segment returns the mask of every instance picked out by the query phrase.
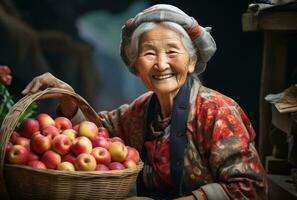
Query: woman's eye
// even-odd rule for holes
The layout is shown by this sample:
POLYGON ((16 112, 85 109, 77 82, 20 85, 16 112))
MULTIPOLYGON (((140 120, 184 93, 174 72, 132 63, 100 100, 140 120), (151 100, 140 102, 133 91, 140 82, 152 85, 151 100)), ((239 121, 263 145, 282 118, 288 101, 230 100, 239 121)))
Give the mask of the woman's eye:
POLYGON ((177 54, 179 52, 175 51, 168 51, 167 53, 171 56, 173 56, 177 54))
POLYGON ((155 55, 155 53, 153 52, 145 52, 144 55, 155 55))
POLYGON ((177 52, 178 51, 171 50, 167 52, 170 54, 176 54, 177 52))

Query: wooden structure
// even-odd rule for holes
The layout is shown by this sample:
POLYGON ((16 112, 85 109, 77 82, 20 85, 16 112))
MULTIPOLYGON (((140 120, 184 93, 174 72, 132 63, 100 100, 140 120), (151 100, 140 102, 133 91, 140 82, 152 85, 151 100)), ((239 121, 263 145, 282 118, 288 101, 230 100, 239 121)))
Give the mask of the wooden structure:
MULTIPOLYGON (((259 140, 258 147, 261 160, 263 164, 266 163, 265 169, 269 173, 272 168, 278 168, 273 171, 278 174, 268 174, 269 195, 271 199, 297 199, 297 193, 296 184, 289 174, 290 172, 286 164, 282 164, 271 157, 272 149, 272 145, 269 138, 272 126, 272 114, 271 105, 264 99, 266 95, 273 93, 278 93, 286 89, 288 63, 288 40, 290 35, 297 33, 297 2, 278 6, 272 6, 268 8, 262 9, 259 6, 258 9, 248 9, 248 11, 242 15, 242 29, 246 32, 262 32, 264 35, 264 40, 260 86, 259 105, 259 131, 258 129, 259 140), (267 167, 267 163, 272 163, 274 162, 278 164, 271 167, 267 167), (277 172, 282 172, 282 175, 277 172)), ((284 161, 288 163, 285 158, 284 161)))
POLYGON ((243 31, 250 31, 263 32, 264 36, 264 44, 262 66, 262 71, 260 84, 259 107, 259 132, 258 130, 259 138, 259 151, 261 159, 264 162, 266 156, 271 154, 271 145, 269 142, 269 133, 271 125, 271 107, 268 102, 266 102, 264 98, 267 94, 274 93, 278 93, 285 89, 286 77, 288 46, 288 34, 297 33, 297 6, 294 5, 295 8, 286 10, 285 8, 281 9, 273 8, 255 12, 247 12, 242 15, 242 25, 243 31))

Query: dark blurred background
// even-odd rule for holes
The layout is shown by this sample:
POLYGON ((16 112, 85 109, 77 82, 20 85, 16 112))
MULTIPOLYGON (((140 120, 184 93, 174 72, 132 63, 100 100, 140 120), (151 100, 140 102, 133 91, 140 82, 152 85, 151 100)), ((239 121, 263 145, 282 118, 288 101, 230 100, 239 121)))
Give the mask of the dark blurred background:
MULTIPOLYGON (((128 73, 119 56, 120 30, 125 21, 147 6, 158 3, 165 3, 175 5, 188 14, 196 18, 201 26, 212 26, 212 34, 217 44, 218 50, 210 62, 202 78, 204 85, 214 89, 236 100, 243 108, 257 130, 258 126, 258 99, 260 79, 263 37, 261 33, 242 32, 241 17, 250 3, 257 3, 257 1, 216 1, 212 0, 198 1, 138 1, 134 0, 110 1, 86 0, 0 0, 1 4, 0 15, 0 64, 10 65, 14 78, 10 90, 17 99, 21 97, 20 92, 33 77, 47 71, 52 73, 59 78, 71 84, 79 94, 86 98, 95 109, 100 110, 111 109, 121 104, 130 102, 145 90, 138 79, 128 73)), ((53 107, 43 106, 49 112, 54 111, 53 107)))

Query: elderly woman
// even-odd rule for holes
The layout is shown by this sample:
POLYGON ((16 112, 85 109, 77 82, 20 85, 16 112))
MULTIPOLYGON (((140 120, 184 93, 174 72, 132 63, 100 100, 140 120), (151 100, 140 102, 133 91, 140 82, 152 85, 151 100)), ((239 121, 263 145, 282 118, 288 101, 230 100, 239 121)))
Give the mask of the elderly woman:
MULTIPOLYGON (((249 120, 240 107, 231 99, 216 91, 202 86, 198 79, 197 75, 203 72, 207 62, 215 52, 216 48, 215 42, 206 29, 198 25, 196 21, 176 7, 169 5, 160 4, 151 7, 141 12, 134 18, 127 21, 122 30, 121 56, 131 72, 140 78, 149 91, 139 97, 129 105, 123 105, 114 110, 99 112, 102 123, 110 132, 124 139, 127 144, 135 147, 141 151, 141 156, 144 163, 144 168, 138 177, 137 184, 138 200, 146 197, 157 199, 207 199, 211 200, 228 199, 266 199, 267 191, 266 176, 253 143, 255 137, 255 133, 249 120)), ((47 87, 55 87, 73 90, 73 88, 50 74, 46 73, 33 79, 24 90, 23 94, 33 93, 47 87)), ((60 103, 59 110, 64 116, 78 118, 80 111, 76 105, 64 96, 60 96, 60 103)))

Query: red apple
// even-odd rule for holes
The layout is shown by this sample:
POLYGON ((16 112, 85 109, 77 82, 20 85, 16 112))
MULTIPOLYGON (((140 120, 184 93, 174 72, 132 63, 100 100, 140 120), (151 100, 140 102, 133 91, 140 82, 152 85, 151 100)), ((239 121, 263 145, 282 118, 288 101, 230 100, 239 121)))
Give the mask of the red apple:
POLYGON ((111 162, 111 156, 108 150, 102 147, 97 147, 92 150, 91 155, 93 155, 96 160, 98 164, 107 164, 111 162))
POLYGON ((60 130, 55 127, 56 126, 49 125, 44 127, 41 129, 41 134, 45 136, 49 136, 53 139, 55 137, 60 134, 60 130))
POLYGON ((43 154, 43 155, 41 159, 41 161, 45 164, 48 169, 56 169, 57 166, 60 162, 61 164, 61 156, 57 153, 51 150, 47 151, 43 154))
POLYGON ((25 118, 20 127, 20 128, 19 132, 21 136, 26 137, 24 138, 29 138, 29 140, 32 136, 32 134, 38 131, 39 131, 40 126, 38 121, 36 119, 32 119, 28 118, 26 120, 25 118))
POLYGON ((124 161, 128 153, 127 147, 122 143, 120 142, 114 142, 110 144, 109 151, 113 162, 114 161, 120 162, 124 161))
POLYGON ((58 164, 57 169, 57 170, 68 171, 75 171, 75 169, 74 165, 70 162, 64 161, 66 162, 62 162, 58 164))
POLYGON ((38 131, 39 131, 40 126, 38 121, 34 119, 27 118, 26 120, 25 118, 20 127, 20 128, 19 132, 21 136, 31 139, 33 133, 37 132, 38 131))
POLYGON ((73 129, 67 129, 61 132, 63 133, 60 134, 67 135, 71 140, 72 141, 76 138, 77 134, 77 133, 78 132, 73 129))
POLYGON ((32 139, 37 135, 41 134, 41 132, 40 131, 36 131, 38 132, 33 133, 31 139, 32 139))
POLYGON ((92 142, 93 148, 98 147, 102 147, 106 149, 109 149, 110 144, 104 137, 100 136, 97 135, 93 140, 92 142))
POLYGON ((84 136, 90 139, 91 140, 93 140, 97 134, 98 130, 98 129, 95 123, 88 121, 84 121, 80 123, 78 133, 79 136, 84 136))
POLYGON ((38 155, 33 153, 34 152, 29 152, 27 162, 28 163, 32 161, 34 161, 39 160, 39 156, 38 155))
POLYGON ((129 146, 126 146, 128 151, 128 153, 126 159, 127 160, 133 160, 137 165, 140 159, 140 156, 138 151, 134 148, 129 146))
POLYGON ((14 145, 10 142, 9 141, 6 147, 6 153, 5 151, 6 159, 7 161, 7 156, 9 152, 13 146, 14 145))
POLYGON ((97 164, 95 170, 96 171, 109 171, 110 170, 106 165, 102 164, 97 164))
POLYGON ((108 130, 104 127, 100 127, 99 126, 97 135, 101 136, 105 138, 109 138, 110 137, 109 134, 108 130))
POLYGON ((114 138, 110 138, 109 140, 111 143, 116 142, 120 142, 124 144, 125 144, 123 140, 119 137, 112 137, 114 138))
POLYGON ((17 137, 15 140, 15 144, 17 144, 23 146, 29 151, 30 151, 30 139, 23 137, 17 137))
POLYGON ((41 127, 44 127, 50 125, 55 126, 55 122, 52 117, 45 113, 41 113, 37 115, 37 119, 41 127))
POLYGON ((6 147, 6 152, 8 152, 13 146, 14 145, 10 142, 9 141, 6 147))
POLYGON ((123 166, 126 168, 136 168, 137 166, 136 162, 134 160, 130 160, 126 159, 123 163, 123 166))
POLYGON ((78 155, 76 160, 75 163, 75 168, 79 171, 94 171, 96 168, 96 161, 94 157, 90 154, 86 153, 83 153, 78 155))
POLYGON ((7 161, 9 151, 10 151, 13 146, 14 145, 10 142, 8 142, 8 143, 5 150, 5 158, 7 161))
POLYGON ((76 157, 71 153, 70 153, 66 155, 62 158, 62 162, 67 162, 65 161, 70 162, 73 164, 75 163, 76 157))
POLYGON ((43 169, 47 169, 45 165, 42 161, 36 160, 35 160, 28 162, 28 164, 27 165, 32 167, 35 168, 43 169))
POLYGON ((52 141, 51 137, 45 136, 39 133, 35 133, 37 134, 34 134, 32 139, 31 140, 30 146, 33 151, 38 154, 41 154, 49 150, 50 150, 52 141))
POLYGON ((70 120, 68 118, 64 117, 57 117, 55 120, 55 125, 58 129, 63 131, 64 130, 72 128, 72 124, 70 120))
POLYGON ((27 160, 28 160, 28 156, 29 152, 24 146, 18 145, 13 145, 9 151, 7 155, 7 160, 9 163, 22 165, 26 164, 27 160))
POLYGON ((86 137, 82 136, 75 138, 72 145, 71 149, 72 151, 76 156, 82 153, 91 153, 92 149, 92 144, 90 140, 86 137))
POLYGON ((118 162, 112 162, 107 165, 107 167, 111 170, 121 170, 125 169, 125 168, 122 163, 118 162))
POLYGON ((72 143, 71 139, 67 136, 62 134, 57 136, 52 140, 52 144, 51 146, 52 150, 53 150, 61 155, 65 155, 66 154, 70 151, 72 143))
POLYGON ((13 144, 15 144, 15 141, 17 137, 20 137, 20 134, 18 132, 14 131, 10 137, 10 142, 13 144))

